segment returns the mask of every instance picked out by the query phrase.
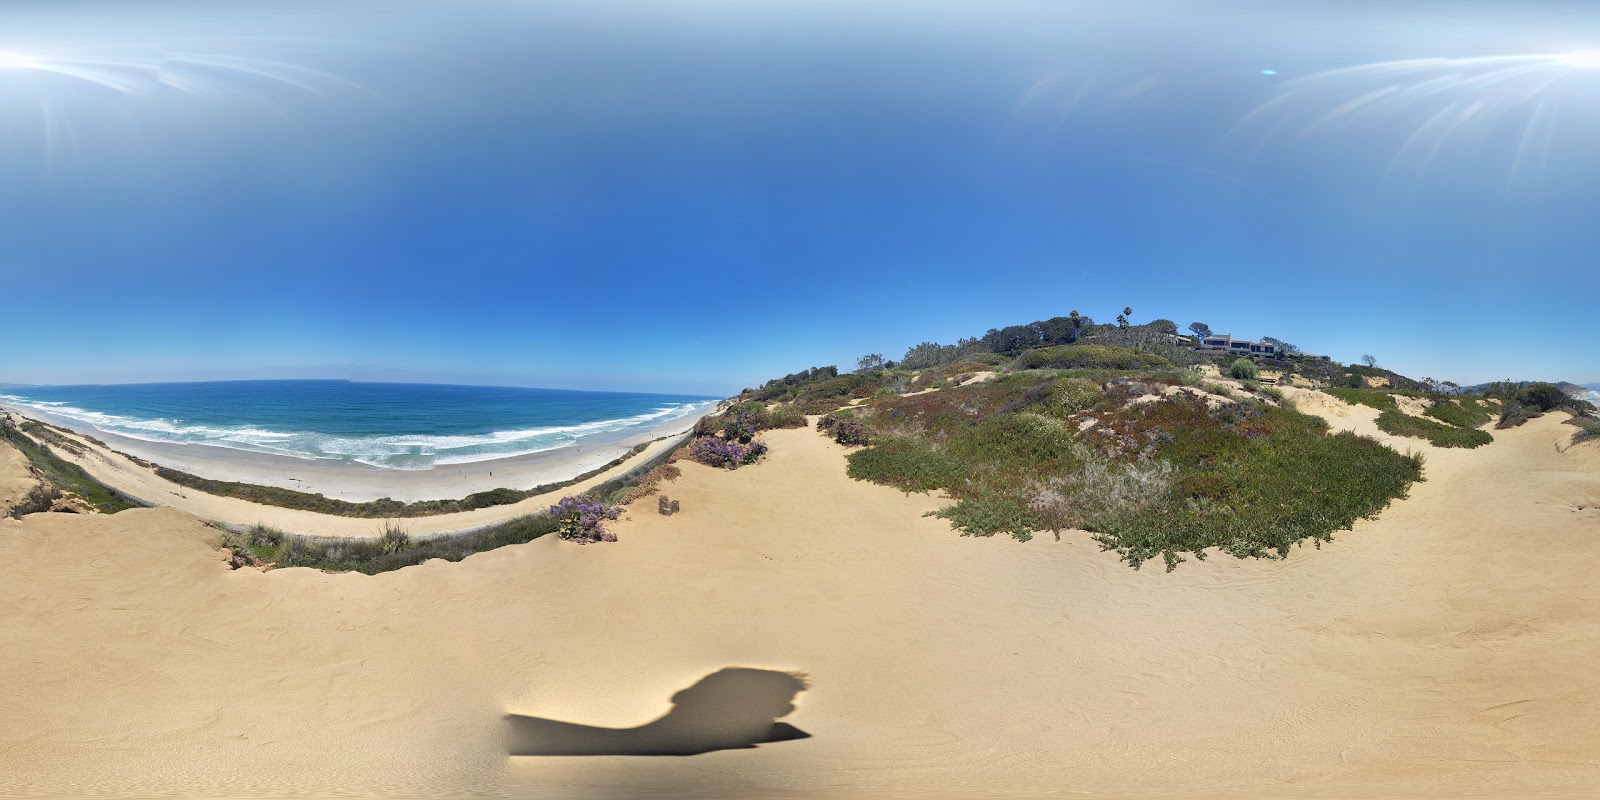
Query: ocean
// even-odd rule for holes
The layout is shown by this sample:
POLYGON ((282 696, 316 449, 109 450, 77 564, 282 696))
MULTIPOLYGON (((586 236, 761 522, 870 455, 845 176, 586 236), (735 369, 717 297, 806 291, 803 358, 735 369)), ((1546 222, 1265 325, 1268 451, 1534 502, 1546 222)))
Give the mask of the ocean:
POLYGON ((153 442, 200 444, 330 462, 355 462, 383 468, 417 470, 566 448, 590 441, 614 441, 713 408, 716 397, 499 387, 308 380, 275 380, 145 384, 21 387, 0 390, 0 401, 62 420, 70 425, 153 442))

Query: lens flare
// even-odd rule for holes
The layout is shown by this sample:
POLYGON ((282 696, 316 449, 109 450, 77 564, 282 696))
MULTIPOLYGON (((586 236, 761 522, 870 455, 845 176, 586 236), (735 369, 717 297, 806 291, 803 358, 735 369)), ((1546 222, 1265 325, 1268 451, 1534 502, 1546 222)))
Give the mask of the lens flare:
MULTIPOLYGON (((260 57, 236 47, 220 50, 194 42, 156 44, 118 44, 68 50, 0 48, 0 145, 36 146, 38 158, 17 160, 13 166, 21 175, 40 168, 47 183, 73 175, 90 153, 118 154, 143 140, 143 121, 186 108, 220 116, 224 108, 231 119, 247 106, 253 113, 263 108, 276 120, 293 119, 289 105, 308 97, 316 101, 333 101, 360 95, 371 98, 371 90, 338 74, 289 61, 260 57), (125 125, 124 136, 106 135, 116 125, 125 125), (217 101, 242 100, 242 105, 217 101)), ((0 185, 17 176, 0 173, 0 185)))
POLYGON ((1219 141, 1213 155, 1248 163, 1269 152, 1302 152, 1310 146, 1328 154, 1341 153, 1372 162, 1380 168, 1385 179, 1404 174, 1419 182, 1438 161, 1458 159, 1480 173, 1486 165, 1520 187, 1538 186, 1556 156, 1572 169, 1596 162, 1586 141, 1600 122, 1600 72, 1600 50, 1583 50, 1564 54, 1536 54, 1462 58, 1423 58, 1364 64, 1323 71, 1280 83, 1281 90, 1238 120, 1219 141))
POLYGON ((1600 50, 1582 50, 1564 55, 1561 59, 1571 66, 1583 68, 1600 69, 1600 50))

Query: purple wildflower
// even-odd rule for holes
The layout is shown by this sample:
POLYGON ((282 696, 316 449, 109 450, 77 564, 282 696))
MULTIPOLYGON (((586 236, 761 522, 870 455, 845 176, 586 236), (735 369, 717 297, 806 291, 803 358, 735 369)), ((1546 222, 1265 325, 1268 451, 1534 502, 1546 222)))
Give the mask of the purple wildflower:
POLYGON ((604 521, 619 519, 622 509, 595 502, 588 502, 579 498, 563 497, 558 503, 550 508, 551 515, 559 521, 558 535, 561 539, 582 544, 593 542, 616 542, 617 538, 615 534, 604 529, 604 521))

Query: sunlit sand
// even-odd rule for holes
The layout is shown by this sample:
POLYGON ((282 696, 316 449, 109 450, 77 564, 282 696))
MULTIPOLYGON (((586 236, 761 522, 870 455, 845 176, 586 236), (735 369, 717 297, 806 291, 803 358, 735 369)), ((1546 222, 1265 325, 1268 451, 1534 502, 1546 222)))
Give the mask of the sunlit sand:
MULTIPOLYGON (((216 549, 217 532, 177 509, 133 510, 110 516, 42 514, 0 522, 0 617, 9 656, 0 660, 0 742, 9 763, 0 791, 256 794, 287 786, 326 794, 357 786, 381 794, 489 792, 578 797, 674 790, 708 796, 1086 793, 1233 796, 1450 796, 1550 792, 1581 796, 1600 780, 1599 616, 1600 448, 1563 446, 1571 429, 1549 414, 1474 450, 1437 451, 1413 439, 1391 442, 1427 450, 1427 480, 1376 519, 1281 561, 1193 560, 1176 571, 1132 570, 1079 533, 1030 541, 962 538, 926 513, 941 501, 847 479, 842 448, 806 429, 769 432, 773 452, 760 467, 729 472, 689 464, 668 490, 684 510, 668 518, 639 506, 615 526, 619 544, 583 548, 553 538, 371 577, 296 569, 229 571, 216 549), (728 668, 804 678, 783 691, 737 690, 705 703, 686 690, 728 668), (677 758, 598 754, 631 747, 701 752, 677 758), (507 717, 538 719, 532 745, 507 717), (593 756, 523 755, 579 749, 593 756)), ((1340 427, 1375 434, 1373 411, 1307 392, 1307 406, 1340 427)))

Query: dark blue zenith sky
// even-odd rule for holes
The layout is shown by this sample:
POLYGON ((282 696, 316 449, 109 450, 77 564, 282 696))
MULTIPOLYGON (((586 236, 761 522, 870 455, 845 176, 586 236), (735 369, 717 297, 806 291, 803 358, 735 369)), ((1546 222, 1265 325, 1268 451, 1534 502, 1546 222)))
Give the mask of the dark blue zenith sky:
POLYGON ((1076 310, 1104 320, 1131 304, 1136 322, 1159 316, 1252 337, 1270 334, 1347 361, 1369 352, 1404 373, 1470 382, 1506 377, 1600 381, 1595 345, 1600 264, 1600 4, 1583 2, 773 2, 274 2, 9 2, 0 9, 0 381, 54 383, 276 377, 323 377, 723 393, 793 370, 965 335, 1076 310))

